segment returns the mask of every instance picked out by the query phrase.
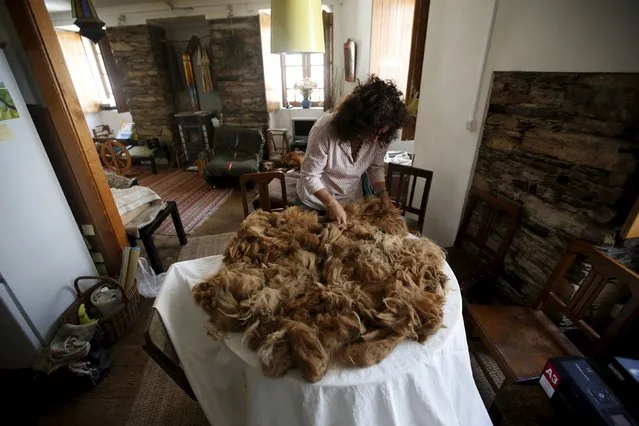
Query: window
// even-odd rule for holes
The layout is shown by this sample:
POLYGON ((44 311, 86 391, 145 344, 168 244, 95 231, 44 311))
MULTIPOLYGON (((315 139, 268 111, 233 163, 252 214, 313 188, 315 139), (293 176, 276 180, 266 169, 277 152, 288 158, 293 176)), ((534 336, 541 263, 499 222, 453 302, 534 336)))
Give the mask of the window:
POLYGON ((370 72, 375 74, 384 79, 392 80, 402 92, 406 95, 408 81, 409 59, 411 55, 411 48, 415 0, 373 0, 372 28, 371 39, 371 55, 370 72))
POLYGON ((271 18, 269 9, 259 11, 266 100, 268 112, 279 110, 283 106, 301 106, 302 94, 294 88, 296 83, 306 78, 311 79, 317 83, 317 89, 313 90, 311 97, 312 106, 322 106, 327 110, 332 108, 334 95, 333 89, 333 13, 323 12, 324 37, 326 53, 310 53, 281 55, 270 53, 271 18))
POLYGON ((95 44, 85 39, 84 40, 88 41, 90 45, 93 50, 94 55, 97 60, 97 73, 99 77, 101 83, 101 87, 104 92, 104 105, 110 108, 114 108, 116 105, 113 92, 112 91, 112 86, 107 73, 104 60, 99 44, 95 44))
POLYGON ((57 36, 77 95, 84 112, 97 112, 103 109, 109 109, 115 107, 115 103, 112 90, 99 47, 76 32, 68 31, 58 31, 57 36))
POLYGON ((325 79, 325 67, 324 62, 325 54, 319 53, 304 53, 302 54, 287 54, 281 56, 282 76, 282 87, 283 105, 300 106, 303 97, 299 90, 295 90, 295 84, 306 78, 310 79, 317 83, 318 88, 312 91, 311 98, 312 106, 323 106, 324 99, 325 79))

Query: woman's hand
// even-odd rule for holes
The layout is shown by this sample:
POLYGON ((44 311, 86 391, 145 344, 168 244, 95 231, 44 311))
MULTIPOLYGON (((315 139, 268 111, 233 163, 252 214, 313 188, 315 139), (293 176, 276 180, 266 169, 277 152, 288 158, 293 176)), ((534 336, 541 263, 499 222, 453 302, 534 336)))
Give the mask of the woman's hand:
POLYGON ((383 191, 380 197, 382 205, 385 209, 392 209, 394 205, 387 191, 383 191))
POLYGON ((334 200, 327 205, 326 205, 329 218, 333 221, 335 221, 339 224, 344 224, 347 222, 347 218, 346 213, 344 209, 340 203, 334 200))

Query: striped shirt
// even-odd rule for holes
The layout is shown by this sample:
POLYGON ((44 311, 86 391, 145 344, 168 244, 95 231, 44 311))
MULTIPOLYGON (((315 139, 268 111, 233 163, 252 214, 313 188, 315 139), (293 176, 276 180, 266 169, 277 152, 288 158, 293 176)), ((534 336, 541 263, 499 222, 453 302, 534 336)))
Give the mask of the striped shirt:
POLYGON ((361 177, 367 171, 371 184, 384 180, 383 162, 387 147, 381 147, 378 143, 363 142, 354 161, 350 142, 340 140, 331 124, 333 114, 327 114, 319 119, 312 128, 309 135, 308 145, 301 168, 300 178, 297 184, 297 194, 300 201, 308 207, 318 210, 325 210, 323 203, 313 194, 322 189, 326 189, 340 204, 348 204, 362 197, 361 177))

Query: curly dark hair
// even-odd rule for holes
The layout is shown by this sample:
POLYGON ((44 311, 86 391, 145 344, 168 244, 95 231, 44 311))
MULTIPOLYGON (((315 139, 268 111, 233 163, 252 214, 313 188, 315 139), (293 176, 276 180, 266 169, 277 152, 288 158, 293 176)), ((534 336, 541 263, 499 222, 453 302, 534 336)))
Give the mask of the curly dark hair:
POLYGON ((397 130, 403 127, 408 123, 409 115, 405 104, 402 99, 402 92, 390 81, 385 81, 372 74, 364 84, 359 83, 350 95, 341 102, 332 120, 332 124, 341 140, 347 141, 355 139, 364 139, 378 136, 377 141, 384 147, 388 146, 394 137, 397 130))

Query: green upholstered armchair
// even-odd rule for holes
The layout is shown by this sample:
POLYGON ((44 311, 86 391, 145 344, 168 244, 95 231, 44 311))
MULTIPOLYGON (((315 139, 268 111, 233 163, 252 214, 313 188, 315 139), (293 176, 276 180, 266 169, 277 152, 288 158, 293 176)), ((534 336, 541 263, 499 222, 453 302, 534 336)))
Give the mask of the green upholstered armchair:
POLYGON ((258 172, 263 155, 264 138, 260 130, 256 129, 245 128, 229 126, 223 126, 215 130, 215 135, 213 141, 213 154, 212 158, 205 167, 205 172, 207 179, 226 178, 234 178, 246 173, 251 173, 258 172))

